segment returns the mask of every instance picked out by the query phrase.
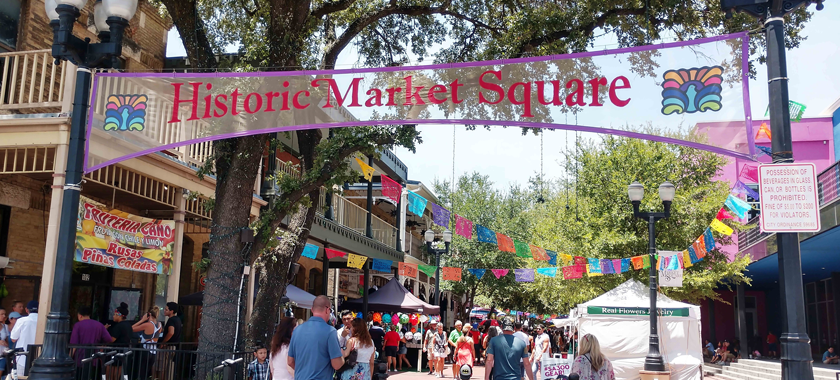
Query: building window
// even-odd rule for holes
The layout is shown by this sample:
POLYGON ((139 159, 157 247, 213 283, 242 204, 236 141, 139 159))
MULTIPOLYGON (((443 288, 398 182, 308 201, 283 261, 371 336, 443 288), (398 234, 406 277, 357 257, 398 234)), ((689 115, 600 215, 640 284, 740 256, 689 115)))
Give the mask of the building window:
POLYGON ((317 295, 315 296, 324 294, 323 291, 323 276, 320 270, 315 268, 309 270, 309 286, 307 290, 310 294, 317 295))
POLYGON ((18 32, 18 28, 20 20, 21 4, 21 0, 3 0, 0 4, 0 52, 15 50, 18 32))
POLYGON ((833 285, 832 278, 805 284, 806 306, 806 314, 807 332, 811 340, 811 350, 814 358, 821 358, 822 353, 826 351, 829 346, 837 344, 836 337, 837 330, 836 325, 836 319, 834 313, 833 285))

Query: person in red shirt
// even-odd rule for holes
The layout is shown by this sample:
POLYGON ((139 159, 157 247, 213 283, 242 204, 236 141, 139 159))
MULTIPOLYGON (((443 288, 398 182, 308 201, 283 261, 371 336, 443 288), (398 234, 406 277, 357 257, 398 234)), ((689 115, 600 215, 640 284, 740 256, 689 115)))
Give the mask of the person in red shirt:
POLYGON ((478 329, 478 324, 474 323, 470 332, 470 335, 473 340, 474 344, 475 356, 475 361, 474 365, 477 364, 481 364, 481 351, 482 347, 481 340, 481 335, 478 329))
POLYGON ((397 358, 400 339, 399 335, 396 330, 396 326, 390 326, 387 331, 384 338, 385 354, 387 358, 387 367, 389 371, 393 363, 393 371, 396 371, 397 367, 397 358))

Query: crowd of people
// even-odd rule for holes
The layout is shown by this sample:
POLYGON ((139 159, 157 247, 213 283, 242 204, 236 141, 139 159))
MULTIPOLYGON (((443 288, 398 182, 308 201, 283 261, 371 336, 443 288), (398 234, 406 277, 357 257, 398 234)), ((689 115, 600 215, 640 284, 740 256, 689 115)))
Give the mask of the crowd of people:
MULTIPOLYGON (((413 368, 406 356, 407 348, 407 327, 368 321, 349 311, 334 313, 327 297, 318 296, 313 303, 312 316, 305 322, 289 317, 282 319, 276 328, 269 347, 257 347, 255 360, 248 363, 248 380, 335 380, 377 380, 377 374, 413 368)), ((543 354, 577 351, 578 356, 570 370, 586 380, 613 380, 615 376, 611 363, 601 352, 597 338, 589 334, 583 336, 577 346, 569 343, 578 337, 567 329, 546 328, 541 325, 529 326, 509 318, 488 320, 480 324, 468 324, 458 321, 449 329, 437 320, 431 320, 423 326, 425 332, 420 340, 420 351, 428 358, 429 374, 441 378, 461 379, 459 370, 463 367, 485 366, 485 380, 535 380, 539 378, 543 354)))

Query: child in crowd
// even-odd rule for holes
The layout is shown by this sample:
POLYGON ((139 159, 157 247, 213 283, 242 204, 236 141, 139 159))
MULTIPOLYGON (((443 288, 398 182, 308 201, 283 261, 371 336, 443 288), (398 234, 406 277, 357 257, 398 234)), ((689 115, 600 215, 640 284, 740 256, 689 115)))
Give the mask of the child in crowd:
POLYGON ((259 346, 255 352, 256 359, 248 364, 248 380, 269 380, 269 364, 267 360, 267 348, 263 346, 259 346))

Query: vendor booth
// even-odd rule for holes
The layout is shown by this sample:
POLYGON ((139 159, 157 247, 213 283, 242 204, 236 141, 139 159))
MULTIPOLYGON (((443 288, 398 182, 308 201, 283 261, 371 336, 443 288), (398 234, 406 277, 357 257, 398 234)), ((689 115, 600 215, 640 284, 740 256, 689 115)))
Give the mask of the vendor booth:
MULTIPOLYGON (((640 379, 639 372, 643 367, 649 346, 649 335, 643 332, 650 331, 650 320, 649 313, 650 299, 648 286, 632 279, 588 302, 576 306, 573 319, 581 336, 591 334, 598 338, 603 354, 613 363, 616 379, 640 379)), ((671 373, 671 380, 698 380, 702 378, 702 346, 700 326, 700 310, 698 306, 672 300, 662 294, 658 294, 660 350, 664 360, 671 373)))

